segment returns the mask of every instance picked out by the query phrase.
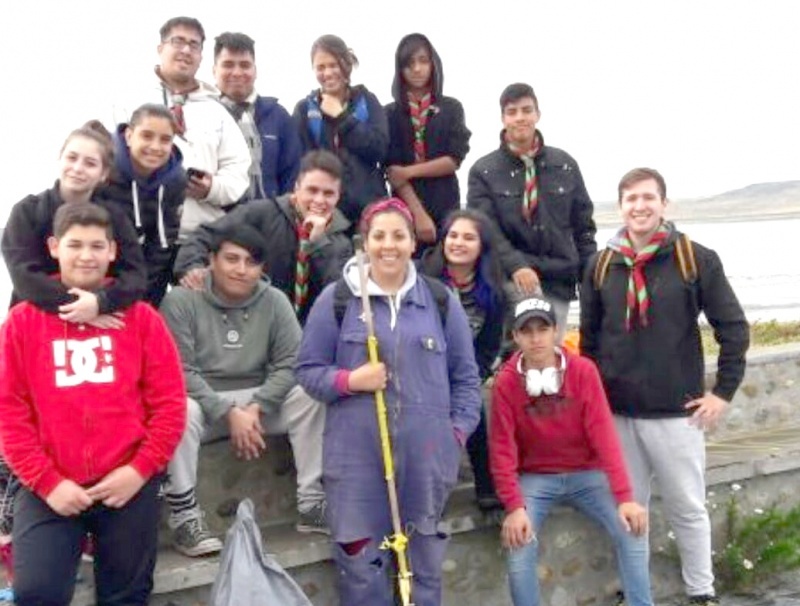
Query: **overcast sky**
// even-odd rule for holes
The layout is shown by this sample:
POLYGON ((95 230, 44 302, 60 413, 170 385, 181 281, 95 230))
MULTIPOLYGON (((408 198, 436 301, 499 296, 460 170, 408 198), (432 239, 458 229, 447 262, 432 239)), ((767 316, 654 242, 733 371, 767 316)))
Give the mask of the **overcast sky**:
POLYGON ((208 39, 199 76, 211 81, 213 37, 224 31, 244 31, 256 40, 259 91, 278 97, 290 112, 297 100, 316 85, 310 66, 309 48, 315 37, 329 32, 342 36, 362 62, 352 77, 389 103, 395 48, 401 36, 417 30, 429 36, 443 59, 446 94, 461 99, 474 137, 460 177, 466 189, 466 168, 496 146, 500 123, 498 96, 505 85, 518 80, 534 85, 543 115, 539 125, 548 144, 565 149, 577 159, 593 199, 612 200, 619 177, 633 166, 650 165, 664 172, 672 198, 710 195, 754 183, 798 179, 800 128, 800 2, 780 0, 749 1, 713 0, 540 2, 535 0, 469 3, 435 2, 412 4, 354 1, 252 2, 145 0, 114 2, 94 0, 46 1, 29 0, 4 6, 0 34, 5 49, 0 176, 4 194, 0 222, 4 223, 10 206, 25 195, 47 189, 55 178, 57 153, 67 133, 91 117, 109 121, 114 99, 147 83, 157 59, 158 29, 167 18, 184 13, 202 20, 208 39))

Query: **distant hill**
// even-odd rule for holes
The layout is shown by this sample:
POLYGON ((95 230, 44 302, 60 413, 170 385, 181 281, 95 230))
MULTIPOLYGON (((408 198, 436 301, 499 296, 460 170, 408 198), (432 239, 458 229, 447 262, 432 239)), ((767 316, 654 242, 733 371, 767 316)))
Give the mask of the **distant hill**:
MULTIPOLYGON (((800 181, 779 182, 755 184, 710 197, 675 200, 670 202, 667 208, 667 218, 680 222, 732 221, 774 219, 793 217, 800 218, 800 181)), ((611 202, 599 202, 595 204, 595 220, 599 226, 617 225, 620 221, 616 201, 611 202)))

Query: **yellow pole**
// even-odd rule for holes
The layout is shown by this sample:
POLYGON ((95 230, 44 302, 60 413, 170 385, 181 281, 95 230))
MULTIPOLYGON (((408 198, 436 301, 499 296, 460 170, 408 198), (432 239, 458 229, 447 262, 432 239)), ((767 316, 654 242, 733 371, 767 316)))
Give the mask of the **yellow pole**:
MULTIPOLYGON (((379 389, 374 393, 382 455, 393 529, 393 535, 384 538, 380 546, 382 550, 391 549, 395 554, 398 570, 398 588, 402 606, 413 606, 411 599, 412 588, 411 581, 413 575, 410 568, 407 555, 408 537, 403 531, 396 488, 394 464, 388 422, 388 414, 383 390, 379 389)), ((375 364, 379 363, 378 341, 375 332, 368 290, 367 272, 362 255, 361 238, 357 236, 354 240, 359 273, 362 304, 368 334, 367 341, 368 362, 375 364)))

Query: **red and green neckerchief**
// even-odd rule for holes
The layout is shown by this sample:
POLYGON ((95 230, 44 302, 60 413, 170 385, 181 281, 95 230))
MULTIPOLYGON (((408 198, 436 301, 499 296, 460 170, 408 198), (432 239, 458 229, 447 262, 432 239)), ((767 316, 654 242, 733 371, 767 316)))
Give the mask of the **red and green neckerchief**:
POLYGON ((169 109, 173 116, 175 129, 175 134, 184 139, 186 128, 183 108, 187 101, 189 93, 199 90, 200 86, 198 82, 194 82, 191 87, 180 91, 175 91, 170 88, 161 76, 160 69, 157 65, 155 71, 161 82, 162 90, 162 98, 164 103, 169 109))
POLYGON ((615 238, 609 242, 609 247, 620 253, 626 265, 630 269, 626 295, 626 330, 631 331, 633 316, 638 306, 638 318, 640 326, 647 326, 648 322, 647 312, 650 306, 650 299, 647 289, 644 271, 644 267, 659 251, 671 232, 669 225, 662 223, 644 247, 638 253, 634 249, 626 228, 622 228, 615 238))
POLYGON ((308 228, 304 226, 301 218, 298 218, 295 228, 298 240, 298 246, 297 250, 295 272, 294 293, 293 302, 295 313, 298 315, 308 301, 310 271, 310 253, 311 249, 310 232, 308 228))
POLYGON ((408 104, 414 138, 413 144, 415 159, 415 163, 420 163, 425 161, 427 152, 425 138, 428 119, 432 111, 433 98, 430 92, 419 97, 410 92, 408 94, 408 104))
POLYGON ((542 146, 541 138, 537 130, 533 142, 529 149, 522 149, 506 138, 506 143, 510 151, 515 155, 521 159, 525 167, 525 186, 522 204, 522 209, 523 215, 527 221, 530 221, 534 215, 539 202, 538 187, 538 179, 535 162, 535 158, 539 153, 542 146))
POLYGON ((447 285, 459 292, 468 292, 474 288, 476 280, 476 274, 474 270, 463 280, 458 280, 450 271, 446 266, 444 269, 444 280, 447 285))

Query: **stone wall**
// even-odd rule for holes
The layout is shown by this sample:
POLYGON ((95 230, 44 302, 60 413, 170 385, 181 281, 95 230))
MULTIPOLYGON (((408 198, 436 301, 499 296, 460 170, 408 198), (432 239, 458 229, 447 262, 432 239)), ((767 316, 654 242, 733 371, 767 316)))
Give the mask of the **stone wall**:
MULTIPOLYGON (((796 345, 751 354, 744 382, 728 412, 726 421, 710 439, 712 464, 708 473, 708 506, 712 517, 715 550, 724 547, 727 503, 734 498, 745 515, 776 505, 786 507, 800 503, 800 491, 795 490, 800 474, 800 346, 796 345), (753 435, 769 436, 777 432, 783 442, 773 452, 762 443, 753 446, 753 435)), ((605 534, 582 516, 568 509, 555 509, 539 534, 541 550, 539 573, 542 590, 542 603, 554 606, 580 606, 612 604, 618 583, 611 545, 605 534)), ((271 527, 285 526, 294 519, 294 476, 284 442, 273 438, 268 460, 245 463, 234 461, 226 442, 204 447, 201 466, 200 498, 206 506, 213 529, 220 531, 228 525, 238 499, 248 495, 256 501, 258 518, 264 525, 264 539, 270 551, 271 527)), ((443 571, 445 606, 489 606, 510 604, 506 583, 504 554, 500 545, 498 521, 485 518, 471 506, 468 487, 461 490, 462 503, 449 512, 445 528, 454 534, 443 571)), ((293 550, 276 553, 316 606, 336 606, 336 570, 325 558, 326 548, 308 549, 306 537, 296 536, 293 550)), ((682 593, 675 542, 662 515, 657 493, 651 511, 652 584, 657 600, 682 593)), ((208 592, 208 586, 156 597, 152 604, 203 604, 208 592)), ((714 368, 709 368, 709 377, 713 381, 714 368)))
MULTIPOLYGON (((754 352, 749 355, 745 377, 726 415, 725 421, 713 435, 713 439, 720 439, 738 434, 755 432, 787 425, 800 425, 800 344, 790 344, 754 352)), ((707 385, 713 385, 716 371, 715 360, 708 359, 707 364, 707 385)))

